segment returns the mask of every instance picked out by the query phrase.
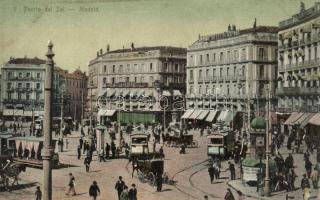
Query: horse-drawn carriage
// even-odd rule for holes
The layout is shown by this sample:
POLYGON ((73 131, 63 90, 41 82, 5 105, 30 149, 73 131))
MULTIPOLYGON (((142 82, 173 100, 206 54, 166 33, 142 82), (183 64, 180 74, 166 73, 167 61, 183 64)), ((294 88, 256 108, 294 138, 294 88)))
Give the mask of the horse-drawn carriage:
POLYGON ((155 152, 153 148, 151 150, 148 145, 149 141, 149 136, 145 134, 132 134, 131 137, 131 142, 130 159, 133 165, 133 171, 132 173, 136 170, 138 174, 138 179, 143 183, 147 182, 151 185, 155 186, 157 176, 162 176, 164 169, 164 160, 160 158, 160 157, 159 153, 155 152))
POLYGON ((182 144, 186 146, 187 147, 198 147, 198 143, 195 139, 194 141, 193 135, 189 134, 183 133, 183 130, 181 130, 180 125, 176 123, 170 126, 169 126, 167 134, 165 134, 163 139, 166 145, 173 147, 178 147, 182 145, 182 144))

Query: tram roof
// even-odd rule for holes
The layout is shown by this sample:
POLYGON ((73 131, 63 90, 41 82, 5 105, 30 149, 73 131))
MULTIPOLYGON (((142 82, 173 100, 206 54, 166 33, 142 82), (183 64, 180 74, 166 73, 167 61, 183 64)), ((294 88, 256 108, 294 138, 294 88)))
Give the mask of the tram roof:
POLYGON ((136 134, 132 134, 130 135, 131 139, 133 137, 137 137, 146 138, 149 136, 147 134, 143 133, 134 133, 136 134))

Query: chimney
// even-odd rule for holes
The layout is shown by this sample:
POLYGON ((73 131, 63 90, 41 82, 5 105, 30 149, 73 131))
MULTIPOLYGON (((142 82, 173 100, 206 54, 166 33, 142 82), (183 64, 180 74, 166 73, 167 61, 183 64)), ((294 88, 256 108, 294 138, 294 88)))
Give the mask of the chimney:
POLYGON ((234 24, 232 27, 233 32, 234 31, 236 31, 236 26, 234 24))
POLYGON ((103 49, 100 49, 100 55, 104 54, 103 53, 103 49))
POLYGON ((134 44, 132 41, 131 46, 131 50, 134 50, 135 49, 134 44))
POLYGON ((228 27, 228 31, 231 31, 231 25, 229 23, 228 27))
POLYGON ((97 57, 99 57, 99 51, 97 51, 97 57))

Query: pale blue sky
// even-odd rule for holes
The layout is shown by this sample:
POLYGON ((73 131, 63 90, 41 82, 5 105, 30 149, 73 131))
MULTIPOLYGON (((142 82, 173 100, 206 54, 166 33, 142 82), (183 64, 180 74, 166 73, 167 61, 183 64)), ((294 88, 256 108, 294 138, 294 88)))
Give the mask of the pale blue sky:
MULTIPOLYGON (((47 42, 50 38, 54 42, 55 60, 60 67, 72 70, 80 66, 82 70, 87 70, 87 63, 96 56, 96 51, 101 48, 105 49, 109 42, 111 50, 129 46, 133 41, 136 47, 141 46, 166 45, 186 47, 193 43, 197 38, 199 34, 211 34, 225 31, 229 24, 234 24, 240 29, 251 27, 256 16, 258 25, 277 25, 279 21, 286 19, 300 10, 300 1, 296 0, 90 0, 0 0, 0 63, 7 62, 10 56, 17 57, 27 56, 45 58, 47 42), (92 12, 84 12, 79 10, 83 8, 91 8, 92 12), (52 8, 52 12, 45 11, 45 7, 52 8), (64 8, 63 12, 56 12, 64 8)), ((314 0, 304 0, 307 8, 314 4, 314 0)))

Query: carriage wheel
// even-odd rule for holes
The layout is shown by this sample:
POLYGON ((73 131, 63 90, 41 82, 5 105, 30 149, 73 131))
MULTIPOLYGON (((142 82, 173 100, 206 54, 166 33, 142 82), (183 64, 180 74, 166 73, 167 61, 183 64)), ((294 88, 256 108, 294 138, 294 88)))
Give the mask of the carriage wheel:
POLYGON ((138 173, 138 178, 140 182, 145 183, 145 177, 143 173, 139 171, 138 171, 137 175, 138 173))
POLYGON ((155 186, 155 175, 151 172, 149 172, 147 176, 147 180, 150 186, 155 186))

